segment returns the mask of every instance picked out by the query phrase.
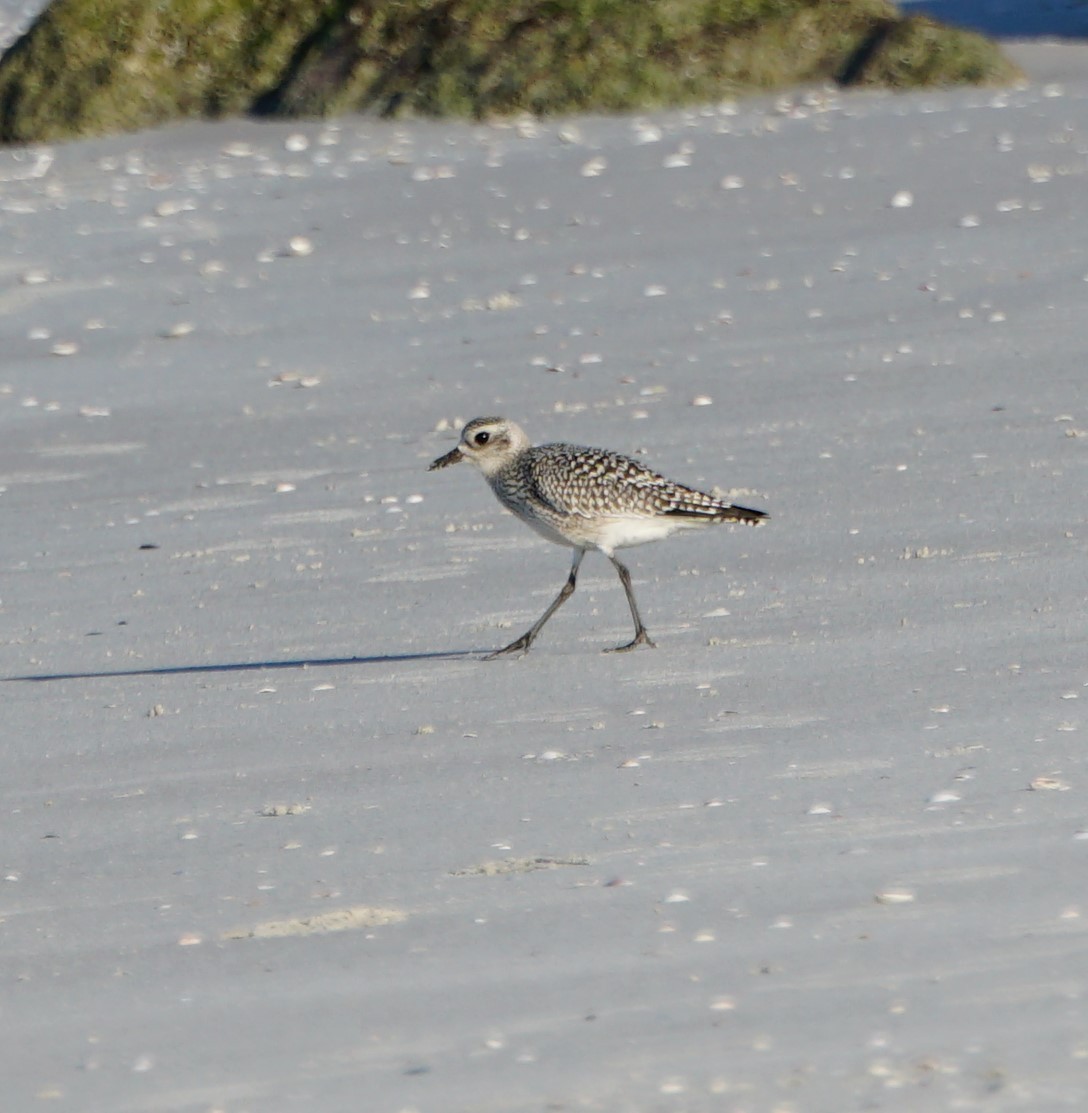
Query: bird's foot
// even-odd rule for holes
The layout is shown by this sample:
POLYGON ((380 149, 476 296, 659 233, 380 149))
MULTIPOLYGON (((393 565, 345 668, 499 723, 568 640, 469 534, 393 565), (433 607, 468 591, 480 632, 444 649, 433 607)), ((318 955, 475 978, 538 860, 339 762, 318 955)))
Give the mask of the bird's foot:
POLYGON ((656 648, 655 644, 650 638, 647 632, 644 628, 640 628, 636 633, 635 637, 631 642, 615 647, 607 648, 602 652, 611 653, 628 652, 642 645, 652 648, 656 648))
POLYGON ((525 655, 532 644, 533 638, 528 632, 508 645, 485 656, 483 660, 493 660, 503 656, 516 654, 519 655, 525 655))

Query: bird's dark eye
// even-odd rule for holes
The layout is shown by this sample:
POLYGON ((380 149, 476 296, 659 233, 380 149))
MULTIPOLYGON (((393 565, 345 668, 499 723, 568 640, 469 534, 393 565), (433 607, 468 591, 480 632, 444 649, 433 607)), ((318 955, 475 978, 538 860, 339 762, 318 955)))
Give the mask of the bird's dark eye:
POLYGON ((473 439, 475 444, 481 446, 487 444, 490 439, 490 433, 486 431, 481 431, 476 434, 473 439))

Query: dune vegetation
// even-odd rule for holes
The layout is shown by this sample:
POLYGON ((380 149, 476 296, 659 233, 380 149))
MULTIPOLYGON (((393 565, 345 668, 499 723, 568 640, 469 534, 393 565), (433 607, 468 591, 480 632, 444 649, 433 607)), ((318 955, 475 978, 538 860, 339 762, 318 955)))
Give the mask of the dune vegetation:
POLYGON ((0 140, 16 144, 136 130, 184 118, 212 118, 245 113, 311 116, 355 112, 484 118, 495 115, 622 111, 701 102, 817 81, 896 87, 1007 82, 1017 75, 995 44, 982 36, 902 14, 887 0, 516 0, 55 0, 0 60, 0 140))

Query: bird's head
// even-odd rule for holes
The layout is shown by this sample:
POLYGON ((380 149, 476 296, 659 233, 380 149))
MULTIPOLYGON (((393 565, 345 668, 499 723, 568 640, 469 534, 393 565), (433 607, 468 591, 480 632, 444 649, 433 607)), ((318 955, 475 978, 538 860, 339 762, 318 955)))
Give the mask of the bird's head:
POLYGON ((499 417, 483 417, 474 419, 464 426, 459 444, 449 452, 432 462, 428 470, 436 470, 464 460, 469 461, 486 476, 491 476, 504 467, 521 452, 530 446, 529 439, 521 428, 514 423, 499 417))

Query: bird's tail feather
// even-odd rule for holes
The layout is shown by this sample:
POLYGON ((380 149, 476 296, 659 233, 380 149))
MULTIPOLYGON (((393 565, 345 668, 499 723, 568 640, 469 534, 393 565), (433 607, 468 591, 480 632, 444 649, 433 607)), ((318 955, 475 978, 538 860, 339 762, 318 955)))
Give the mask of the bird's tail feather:
POLYGON ((715 506, 701 506, 694 503, 687 506, 677 506, 666 511, 667 515, 720 522, 736 521, 752 525, 760 524, 770 516, 762 511, 735 505, 720 504, 715 506))

